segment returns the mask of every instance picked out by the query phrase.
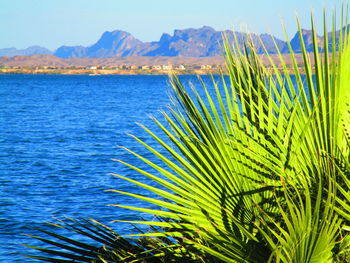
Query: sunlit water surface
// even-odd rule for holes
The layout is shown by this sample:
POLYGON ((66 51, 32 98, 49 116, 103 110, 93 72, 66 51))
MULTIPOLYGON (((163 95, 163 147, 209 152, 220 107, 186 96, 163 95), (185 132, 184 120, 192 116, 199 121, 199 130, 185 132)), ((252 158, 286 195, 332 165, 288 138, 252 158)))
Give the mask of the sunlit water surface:
MULTIPOLYGON (((170 104, 168 93, 170 89, 167 76, 72 76, 50 75, 0 75, 0 262, 33 262, 20 256, 34 252, 20 244, 38 245, 36 241, 27 237, 23 233, 32 233, 34 227, 43 227, 45 221, 55 222, 55 218, 94 218, 110 226, 122 233, 127 233, 132 227, 128 225, 109 224, 113 219, 135 219, 139 214, 109 206, 108 204, 127 204, 140 205, 135 201, 123 196, 104 191, 108 189, 117 189, 126 191, 141 192, 126 182, 116 178, 109 173, 116 173, 147 181, 134 172, 111 159, 121 159, 146 169, 144 164, 117 146, 125 146, 148 157, 153 157, 133 139, 126 134, 130 133, 138 135, 148 143, 157 147, 147 134, 134 123, 139 122, 155 130, 155 126, 148 116, 150 114, 161 118, 160 111, 170 104)), ((186 84, 190 81, 196 82, 196 76, 185 76, 181 77, 186 84)))

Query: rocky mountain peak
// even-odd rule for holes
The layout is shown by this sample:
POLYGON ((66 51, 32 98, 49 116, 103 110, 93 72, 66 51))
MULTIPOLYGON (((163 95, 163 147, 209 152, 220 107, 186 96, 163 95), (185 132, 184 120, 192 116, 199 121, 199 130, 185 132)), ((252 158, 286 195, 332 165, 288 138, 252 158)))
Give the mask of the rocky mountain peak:
MULTIPOLYGON (((225 34, 230 42, 233 42, 234 34, 236 34, 238 42, 241 46, 247 39, 247 34, 243 32, 234 32, 230 30, 218 31, 209 26, 204 26, 199 28, 175 29, 172 35, 166 33, 162 34, 159 41, 149 42, 142 42, 129 33, 121 30, 107 31, 103 33, 96 43, 88 47, 80 46, 62 46, 55 51, 54 55, 62 58, 85 57, 113 57, 136 56, 182 56, 195 57, 218 56, 222 55, 222 35, 225 34)), ((268 53, 276 53, 276 47, 272 36, 268 34, 250 34, 250 37, 257 49, 258 53, 264 53, 265 49, 261 44, 260 39, 261 39, 268 53)), ((0 49, 0 56, 28 55, 41 54, 51 54, 52 52, 42 47, 34 46, 24 50, 18 50, 14 48, 0 49)), ((307 50, 313 52, 312 37, 312 30, 302 29, 301 34, 307 50)), ((300 35, 298 31, 290 42, 293 50, 297 53, 301 52, 300 43, 300 35)), ((289 52, 287 43, 277 38, 274 38, 277 45, 283 54, 289 52)), ((323 42, 323 37, 317 36, 319 45, 322 46, 323 42)), ((339 32, 335 35, 338 39, 339 32)))

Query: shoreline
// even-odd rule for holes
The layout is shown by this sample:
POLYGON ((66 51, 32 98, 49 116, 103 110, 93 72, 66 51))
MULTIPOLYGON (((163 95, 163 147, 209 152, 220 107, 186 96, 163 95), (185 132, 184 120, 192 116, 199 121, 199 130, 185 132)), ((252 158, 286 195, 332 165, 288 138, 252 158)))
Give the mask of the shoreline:
POLYGON ((216 74, 220 74, 220 69, 210 70, 195 69, 187 70, 118 70, 107 70, 103 69, 99 70, 77 69, 39 69, 17 68, 12 68, 8 69, 0 69, 0 75, 11 74, 25 74, 40 75, 38 74, 45 75, 88 75, 92 76, 107 75, 168 75, 172 73, 179 75, 199 75, 216 74))
MULTIPOLYGON (((196 75, 219 74, 222 70, 225 74, 225 62, 223 57, 130 57, 98 58, 79 58, 63 59, 47 55, 37 55, 33 56, 21 56, 8 58, 6 57, 0 57, 0 74, 37 74, 60 75, 168 75, 172 73, 179 75, 196 75)), ((263 64, 269 68, 271 58, 280 71, 282 69, 280 59, 277 54, 272 54, 270 58, 264 55, 259 55, 263 64)), ((290 56, 283 54, 282 56, 286 63, 287 68, 292 68, 292 62, 290 56)), ((298 65, 302 60, 301 54, 295 54, 298 65)), ((309 62, 313 63, 312 55, 309 62)))

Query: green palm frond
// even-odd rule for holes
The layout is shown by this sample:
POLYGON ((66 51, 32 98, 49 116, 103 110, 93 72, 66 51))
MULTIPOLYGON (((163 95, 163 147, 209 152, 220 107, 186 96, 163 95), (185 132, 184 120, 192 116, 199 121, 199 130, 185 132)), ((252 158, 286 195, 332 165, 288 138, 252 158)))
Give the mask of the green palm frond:
MULTIPOLYGON (((122 207, 166 217, 179 221, 177 228, 195 232, 213 246, 206 250, 228 262, 265 262, 268 258, 283 262, 320 262, 321 257, 326 263, 331 261, 344 217, 337 212, 336 205, 343 201, 336 198, 339 188, 344 186, 338 183, 340 164, 336 160, 349 160, 349 149, 346 137, 348 122, 347 110, 349 99, 349 66, 344 62, 350 52, 345 35, 336 48, 334 39, 329 43, 326 24, 324 28, 323 54, 319 51, 314 22, 311 18, 314 53, 307 53, 299 24, 303 61, 303 67, 299 68, 295 55, 290 46, 290 55, 293 67, 288 69, 284 57, 278 52, 282 71, 267 53, 270 64, 264 65, 249 40, 243 50, 237 46, 231 47, 226 40, 225 45, 227 77, 221 76, 221 87, 213 80, 215 95, 211 95, 205 84, 201 80, 204 97, 193 87, 189 92, 175 75, 170 80, 174 93, 175 103, 169 114, 163 113, 168 126, 155 122, 170 140, 173 147, 149 130, 143 127, 165 150, 171 159, 136 137, 134 138, 168 166, 167 170, 151 161, 129 151, 163 175, 165 179, 128 165, 145 176, 159 183, 168 190, 163 190, 119 176, 162 197, 162 200, 129 193, 122 193, 156 205, 162 209, 146 209, 127 206, 122 207)), ((203 244, 193 243, 204 250, 203 244)), ((171 233, 181 237, 181 232, 171 233)), ((333 37, 336 32, 333 25, 333 37)), ((152 225, 153 221, 144 223, 152 225)), ((172 225, 166 225, 170 230, 172 225)))
POLYGON ((220 262, 211 256, 185 243, 180 239, 169 238, 164 235, 158 238, 150 238, 145 235, 141 238, 126 238, 118 234, 108 227, 94 220, 78 220, 68 219, 60 221, 56 224, 50 224, 50 230, 38 229, 40 236, 28 235, 38 240, 44 245, 45 243, 47 247, 37 247, 26 245, 27 247, 35 249, 46 255, 32 255, 26 257, 47 262, 77 262, 81 263, 88 262, 98 262, 102 263, 111 262, 118 262, 122 263, 131 262, 150 262, 154 263, 171 262, 183 262, 194 263, 205 262, 203 258, 211 260, 210 262, 220 262), (58 234, 55 228, 64 229, 66 234, 58 234), (67 237, 68 234, 76 236, 73 238, 67 237), (81 241, 77 240, 79 235, 81 241))
MULTIPOLYGON (((120 221, 135 224, 144 224, 154 227, 154 231, 129 236, 130 241, 112 233, 101 225, 89 225, 87 230, 77 232, 98 242, 103 234, 102 246, 88 247, 81 243, 43 231, 50 236, 69 243, 64 246, 36 236, 41 241, 75 253, 57 254, 52 250, 38 249, 54 255, 77 260, 99 260, 109 262, 273 262, 341 262, 350 258, 350 213, 350 143, 350 49, 348 38, 347 16, 342 15, 338 33, 334 14, 331 32, 329 36, 324 13, 324 37, 322 43, 318 42, 314 21, 311 17, 313 52, 307 53, 299 22, 298 26, 302 55, 302 67, 289 43, 291 67, 287 66, 287 59, 277 48, 277 61, 266 53, 267 63, 263 63, 248 36, 243 48, 238 44, 242 41, 236 38, 233 47, 223 35, 227 75, 221 74, 218 81, 211 75, 211 88, 199 78, 200 87, 186 88, 177 76, 170 76, 173 105, 168 112, 162 112, 166 124, 157 119, 153 120, 164 136, 160 136, 146 127, 140 126, 158 143, 156 148, 136 136, 132 136, 155 157, 147 158, 129 149, 125 149, 149 166, 150 170, 142 169, 124 161, 117 160, 158 185, 146 183, 120 175, 115 176, 152 193, 145 195, 117 190, 110 190, 152 204, 153 209, 123 204, 114 206, 152 214, 166 220, 142 221, 120 221), (129 242, 131 250, 125 250, 125 242, 129 242), (146 239, 147 246, 137 242, 146 239)), ((79 231, 70 226, 70 230, 79 231)))

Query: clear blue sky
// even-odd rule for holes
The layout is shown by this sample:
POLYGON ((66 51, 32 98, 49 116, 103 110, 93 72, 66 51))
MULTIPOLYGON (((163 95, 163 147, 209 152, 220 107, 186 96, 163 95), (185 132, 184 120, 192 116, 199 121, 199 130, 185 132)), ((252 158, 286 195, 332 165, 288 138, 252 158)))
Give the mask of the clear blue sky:
POLYGON ((103 32, 119 29, 129 32, 142 41, 151 41, 158 40, 163 32, 172 34, 174 29, 182 29, 191 27, 198 28, 204 25, 211 26, 217 30, 230 29, 238 30, 242 27, 258 33, 271 32, 278 37, 283 38, 281 23, 282 18, 291 37, 296 32, 295 15, 298 14, 303 28, 310 28, 309 15, 312 9, 319 24, 321 21, 322 11, 325 6, 330 13, 333 8, 340 10, 341 0, 209 0, 177 0, 173 1, 159 0, 28 0, 0 0, 0 48, 10 47, 25 48, 31 45, 40 45, 53 50, 62 45, 82 45, 87 46, 96 42, 103 32))

